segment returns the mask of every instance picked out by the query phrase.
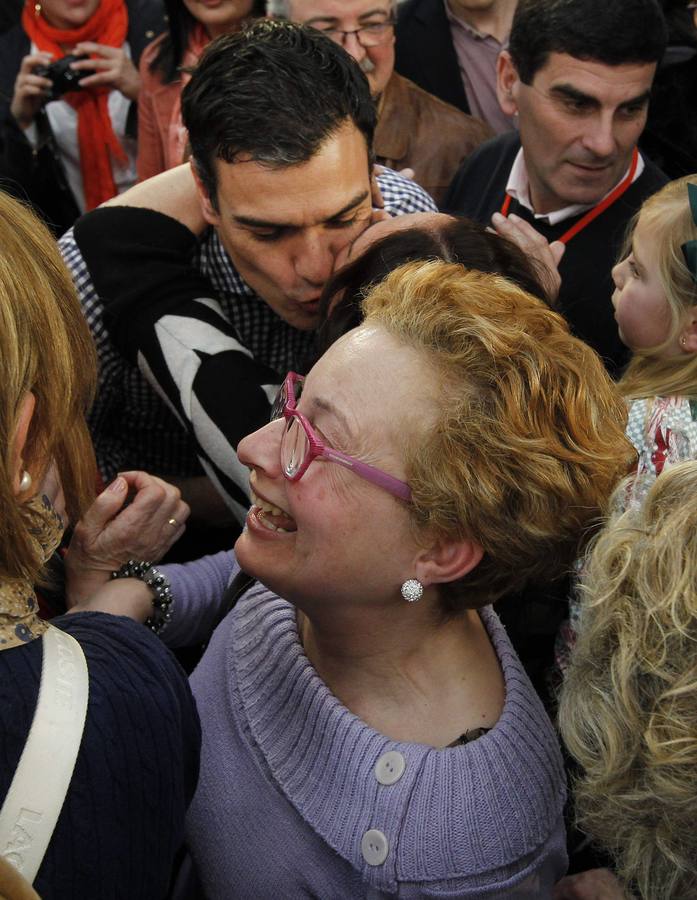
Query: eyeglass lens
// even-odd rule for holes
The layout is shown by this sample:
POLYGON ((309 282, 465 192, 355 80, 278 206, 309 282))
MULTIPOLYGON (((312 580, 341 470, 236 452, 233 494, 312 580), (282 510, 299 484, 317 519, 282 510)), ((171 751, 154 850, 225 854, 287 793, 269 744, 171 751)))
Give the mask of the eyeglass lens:
POLYGON ((349 34, 353 34, 361 45, 365 48, 377 46, 383 42, 388 36, 389 30, 393 27, 393 23, 390 19, 389 21, 367 25, 361 28, 351 31, 345 31, 337 29, 329 29, 323 30, 329 37, 343 44, 349 34))
POLYGON ((293 479, 302 466, 309 448, 309 444, 305 430, 300 421, 295 415, 287 420, 281 444, 281 463, 286 476, 293 479))

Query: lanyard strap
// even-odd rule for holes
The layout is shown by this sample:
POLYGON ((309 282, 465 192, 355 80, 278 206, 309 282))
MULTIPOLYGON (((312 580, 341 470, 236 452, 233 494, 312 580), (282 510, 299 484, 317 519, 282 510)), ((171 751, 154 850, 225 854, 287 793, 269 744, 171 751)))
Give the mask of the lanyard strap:
POLYGON ((43 659, 38 701, 26 743, 0 813, 0 856, 13 865, 30 883, 34 881, 52 836, 68 790, 82 738, 88 702, 88 672, 83 650, 73 637, 50 625, 43 637, 43 659))
MULTIPOLYGON (((638 164, 639 156, 636 146, 632 155, 632 159, 629 171, 625 177, 606 197, 590 210, 577 222, 571 227, 557 240, 565 244, 569 241, 620 198, 632 184, 638 164)), ((507 217, 512 199, 510 195, 506 194, 500 211, 503 216, 507 217)))

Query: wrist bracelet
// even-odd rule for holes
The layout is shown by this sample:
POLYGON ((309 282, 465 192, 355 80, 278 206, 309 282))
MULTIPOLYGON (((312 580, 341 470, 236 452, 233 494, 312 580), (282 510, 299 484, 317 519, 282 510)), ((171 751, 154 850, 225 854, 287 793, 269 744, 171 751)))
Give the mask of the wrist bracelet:
POLYGON ((111 572, 111 579, 126 578, 136 578, 142 581, 149 587, 153 594, 153 614, 145 621, 145 625, 157 635, 161 634, 171 619, 171 608, 173 601, 169 582, 165 576, 148 561, 129 560, 116 571, 111 572))

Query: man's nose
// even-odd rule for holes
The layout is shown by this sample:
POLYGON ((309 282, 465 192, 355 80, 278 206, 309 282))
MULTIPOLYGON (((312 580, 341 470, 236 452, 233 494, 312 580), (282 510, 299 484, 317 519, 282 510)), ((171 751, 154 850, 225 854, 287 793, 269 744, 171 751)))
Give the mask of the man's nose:
POLYGON ((582 139, 583 146, 599 158, 604 159, 611 157, 616 152, 616 142, 613 119, 612 115, 600 114, 588 123, 582 139))
POLYGON ((366 56, 366 51, 360 42, 358 33, 355 30, 344 34, 343 45, 344 49, 360 64, 366 56))
POLYGON ((304 281, 321 290, 333 272, 335 254, 329 234, 318 231, 310 231, 303 236, 296 251, 295 266, 296 274, 304 281))

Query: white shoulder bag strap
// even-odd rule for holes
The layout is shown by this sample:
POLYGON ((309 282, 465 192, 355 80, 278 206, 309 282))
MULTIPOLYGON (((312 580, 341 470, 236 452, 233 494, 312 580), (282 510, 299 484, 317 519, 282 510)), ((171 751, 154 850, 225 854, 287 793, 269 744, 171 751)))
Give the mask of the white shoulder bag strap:
POLYGON ((74 637, 50 625, 43 636, 43 660, 38 700, 30 731, 11 785, 0 812, 0 854, 18 870, 29 883, 34 881, 53 833, 68 790, 82 738, 88 702, 88 669, 82 649, 74 637))

